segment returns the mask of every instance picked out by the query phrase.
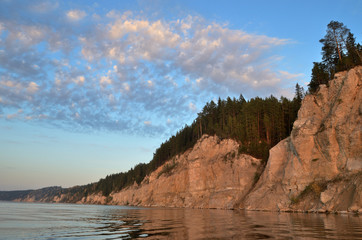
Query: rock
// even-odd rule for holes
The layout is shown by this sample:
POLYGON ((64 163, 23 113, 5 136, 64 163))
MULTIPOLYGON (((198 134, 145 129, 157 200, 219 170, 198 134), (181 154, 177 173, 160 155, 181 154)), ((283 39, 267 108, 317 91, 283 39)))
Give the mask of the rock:
POLYGON ((331 200, 335 194, 336 193, 336 189, 334 188, 330 188, 325 191, 321 193, 320 199, 323 204, 325 204, 331 200))
POLYGON ((292 131, 291 136, 281 142, 270 150, 270 156, 266 168, 252 192, 246 197, 245 204, 247 209, 277 210, 282 209, 296 209, 317 211, 325 208, 329 211, 345 211, 353 205, 361 209, 362 203, 361 193, 362 189, 362 141, 361 132, 362 128, 361 115, 362 94, 361 90, 362 82, 362 66, 336 74, 336 78, 329 82, 329 87, 321 85, 319 91, 312 95, 308 95, 304 98, 292 131), (309 186, 319 186, 313 189, 309 186), (311 198, 316 199, 310 203, 311 198), (328 188, 324 191, 326 184, 328 188))
POLYGON ((222 140, 215 136, 207 136, 205 135, 197 142, 193 148, 167 162, 155 171, 142 182, 140 186, 133 186, 116 193, 112 193, 112 204, 127 204, 131 205, 154 206, 191 207, 192 208, 217 208, 232 209, 239 206, 243 199, 250 190, 254 183, 254 178, 262 161, 248 155, 238 154, 239 145, 236 141, 228 139, 222 140), (168 173, 163 173, 164 166, 172 164, 176 166, 168 173))

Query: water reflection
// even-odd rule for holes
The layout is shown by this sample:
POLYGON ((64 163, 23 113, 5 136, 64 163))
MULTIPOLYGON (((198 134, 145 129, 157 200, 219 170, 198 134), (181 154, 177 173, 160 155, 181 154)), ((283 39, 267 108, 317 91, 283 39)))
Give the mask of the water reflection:
POLYGON ((176 239, 266 239, 270 238, 285 239, 362 239, 362 222, 360 217, 351 215, 331 215, 255 212, 219 210, 181 209, 154 209, 107 209, 100 218, 92 220, 100 223, 98 219, 102 219, 103 226, 96 229, 99 231, 116 234, 121 233, 128 234, 127 238, 176 239))
POLYGON ((76 205, 54 204, 4 203, 0 203, 0 227, 1 239, 270 239, 362 239, 362 217, 347 215, 303 214, 283 213, 253 212, 222 210, 181 209, 151 208, 135 208, 114 206, 76 205))

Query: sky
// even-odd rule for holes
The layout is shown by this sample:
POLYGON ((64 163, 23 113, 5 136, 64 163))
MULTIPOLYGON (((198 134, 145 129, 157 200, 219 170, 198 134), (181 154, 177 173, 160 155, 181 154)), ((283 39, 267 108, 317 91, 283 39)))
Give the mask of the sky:
POLYGON ((362 42, 362 1, 356 0, 322 1, 256 0, 251 1, 235 0, 167 0, 78 1, 0 0, 0 190, 35 189, 50 186, 68 187, 96 182, 107 175, 128 170, 136 164, 149 162, 158 146, 187 124, 191 124, 206 102, 229 96, 238 98, 241 93, 247 100, 253 97, 284 96, 293 99, 296 82, 307 89, 313 62, 321 60, 321 45, 319 41, 325 34, 327 24, 332 20, 343 22, 354 34, 358 43, 362 42))

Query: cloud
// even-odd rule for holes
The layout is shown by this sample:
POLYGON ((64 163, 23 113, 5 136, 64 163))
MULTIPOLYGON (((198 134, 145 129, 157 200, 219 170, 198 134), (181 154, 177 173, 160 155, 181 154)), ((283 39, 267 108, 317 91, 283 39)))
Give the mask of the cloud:
POLYGON ((78 76, 72 80, 76 83, 76 84, 81 85, 84 83, 85 79, 86 78, 82 75, 80 76, 78 76))
POLYGON ((39 13, 47 13, 56 9, 59 7, 59 3, 55 1, 32 1, 33 4, 30 6, 30 10, 39 13))
POLYGON ((196 112, 197 110, 197 108, 195 104, 191 102, 190 102, 188 106, 191 111, 196 112))
POLYGON ((286 81, 300 77, 300 74, 278 70, 274 70, 282 57, 275 55, 275 49, 289 43, 289 40, 248 33, 237 29, 231 29, 226 25, 208 21, 200 17, 189 16, 176 20, 154 20, 128 11, 123 13, 112 9, 104 16, 94 17, 89 21, 83 21, 77 25, 72 23, 96 14, 78 9, 64 9, 61 2, 56 8, 60 11, 59 15, 46 15, 49 19, 43 20, 45 14, 54 10, 47 4, 37 7, 23 7, 21 17, 8 15, 0 19, 0 97, 0 105, 3 109, 3 117, 40 121, 68 129, 86 129, 105 130, 150 135, 168 134, 192 121, 201 105, 217 96, 237 95, 241 93, 247 97, 261 95, 280 94, 286 81), (14 109, 23 109, 24 112, 13 116, 14 109), (30 15, 33 21, 27 20, 30 15), (65 20, 59 16, 66 16, 65 20))
POLYGON ((87 15, 84 11, 80 10, 69 10, 66 14, 67 18, 72 21, 78 21, 82 19, 87 15))
POLYGON ((294 74, 284 71, 279 71, 279 72, 282 76, 284 79, 289 79, 298 78, 303 76, 304 75, 300 73, 298 74, 294 74))
POLYGON ((27 90, 30 94, 33 94, 37 92, 39 88, 38 84, 34 82, 30 82, 28 85, 27 90))

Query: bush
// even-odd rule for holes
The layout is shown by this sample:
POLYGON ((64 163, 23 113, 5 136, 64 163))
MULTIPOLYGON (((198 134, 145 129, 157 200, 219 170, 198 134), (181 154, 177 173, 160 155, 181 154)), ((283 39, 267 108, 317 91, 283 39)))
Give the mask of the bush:
POLYGON ((164 175, 169 176, 174 168, 178 165, 177 164, 173 159, 172 163, 167 163, 163 166, 162 170, 158 173, 157 179, 158 178, 163 174, 166 174, 164 175))

